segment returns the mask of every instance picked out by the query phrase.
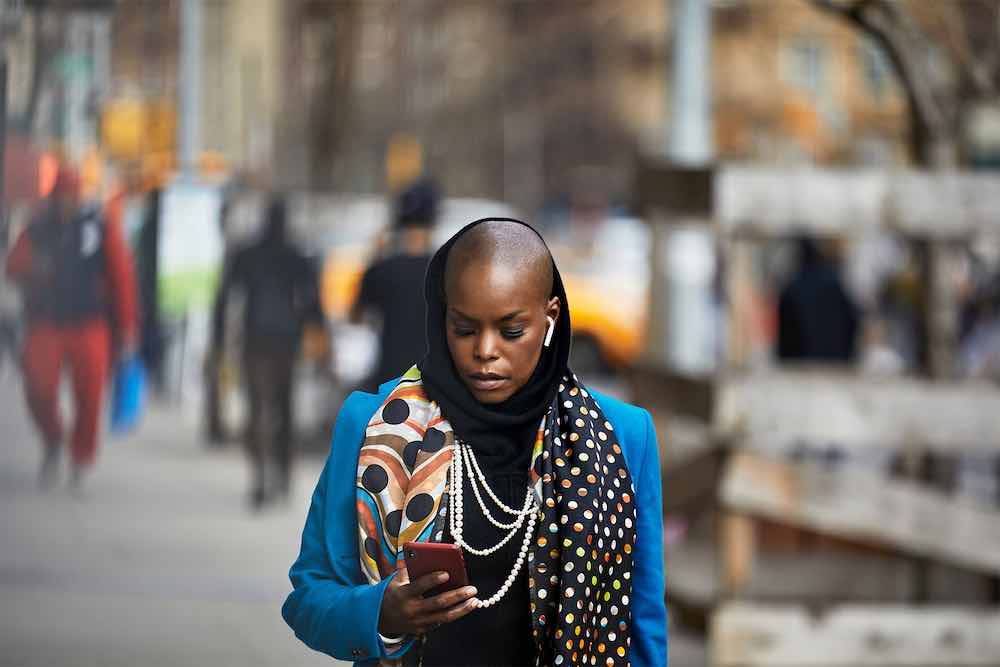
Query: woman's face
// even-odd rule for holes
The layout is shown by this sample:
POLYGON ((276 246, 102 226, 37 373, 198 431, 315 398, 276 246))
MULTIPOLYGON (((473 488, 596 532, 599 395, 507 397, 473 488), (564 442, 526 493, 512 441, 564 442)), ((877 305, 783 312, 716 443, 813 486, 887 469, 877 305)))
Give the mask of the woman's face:
POLYGON ((457 372, 476 400, 485 404, 495 404, 507 400, 528 382, 539 360, 548 325, 546 317, 558 320, 561 303, 557 297, 549 299, 539 286, 540 281, 526 279, 522 272, 488 260, 471 261, 448 285, 445 329, 450 353, 457 372))

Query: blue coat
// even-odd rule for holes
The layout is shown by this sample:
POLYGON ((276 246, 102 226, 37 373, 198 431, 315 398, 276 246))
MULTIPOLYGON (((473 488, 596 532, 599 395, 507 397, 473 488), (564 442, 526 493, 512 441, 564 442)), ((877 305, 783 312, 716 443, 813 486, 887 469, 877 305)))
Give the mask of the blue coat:
MULTIPOLYGON (((366 583, 359 566, 355 485, 358 456, 368 422, 397 382, 384 383, 377 394, 355 392, 348 397, 338 415, 331 451, 313 495, 302 538, 300 555, 289 571, 293 589, 282 607, 282 615, 299 639, 312 648, 342 660, 354 660, 358 664, 374 664, 379 657, 387 657, 377 630, 381 601, 389 578, 376 585, 366 583)), ((664 667, 667 663, 666 613, 664 598, 661 482, 656 436, 649 412, 592 391, 619 438, 636 489, 638 520, 633 572, 631 662, 636 667, 664 667)))

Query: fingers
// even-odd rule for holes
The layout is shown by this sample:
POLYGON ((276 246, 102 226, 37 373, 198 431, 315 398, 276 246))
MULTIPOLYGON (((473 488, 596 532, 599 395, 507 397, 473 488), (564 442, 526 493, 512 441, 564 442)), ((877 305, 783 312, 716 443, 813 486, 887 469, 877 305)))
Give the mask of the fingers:
POLYGON ((447 582, 449 578, 447 572, 436 572, 425 575, 407 583, 404 577, 405 572, 401 572, 390 585, 393 597, 399 594, 405 630, 413 634, 425 634, 443 623, 448 623, 463 617, 478 608, 479 602, 475 597, 478 592, 475 587, 467 586, 441 593, 425 599, 423 595, 428 591, 447 582))
POLYGON ((412 597, 422 597, 424 593, 448 581, 449 576, 447 572, 433 572, 413 580, 409 585, 409 592, 412 597))
POLYGON ((420 618, 418 625, 419 630, 418 634, 425 634, 435 629, 442 624, 453 622, 463 617, 476 610, 479 606, 479 600, 474 597, 468 597, 464 601, 444 610, 420 618))
POLYGON ((441 593, 432 597, 421 600, 420 611, 425 614, 434 614, 443 610, 447 610, 457 605, 461 604, 474 597, 478 592, 476 588, 471 586, 467 586, 461 588, 441 593))

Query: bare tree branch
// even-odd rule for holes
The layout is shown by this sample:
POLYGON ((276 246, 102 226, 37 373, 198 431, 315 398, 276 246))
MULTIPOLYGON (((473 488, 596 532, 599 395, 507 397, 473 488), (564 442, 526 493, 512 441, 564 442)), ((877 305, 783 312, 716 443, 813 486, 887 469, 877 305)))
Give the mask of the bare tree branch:
POLYGON ((1000 35, 1000 6, 996 6, 996 13, 995 25, 996 33, 991 41, 994 46, 990 54, 994 60, 1000 60, 1000 35))
POLYGON ((984 57, 990 75, 994 82, 996 81, 998 70, 1000 70, 1000 5, 994 5, 995 12, 994 27, 995 33, 989 42, 990 46, 988 53, 984 57))
MULTIPOLYGON (((933 93, 928 65, 924 58, 921 43, 914 33, 912 25, 907 25, 900 9, 886 0, 858 0, 848 3, 831 0, 810 0, 812 5, 821 10, 839 17, 870 37, 882 47, 896 71, 909 102, 914 121, 922 127, 914 129, 936 138, 946 133, 948 119, 943 106, 933 93)), ((917 141, 914 150, 923 149, 917 141)))
POLYGON ((992 95, 997 95, 999 91, 997 90, 998 82, 1000 78, 1000 3, 992 2, 987 2, 987 6, 994 11, 992 37, 986 40, 987 45, 987 50, 980 59, 983 63, 982 67, 989 79, 992 87, 992 95))
POLYGON ((933 5, 943 13, 944 23, 947 27, 944 34, 948 42, 948 46, 955 55, 955 59, 962 68, 965 79, 978 94, 983 97, 991 97, 996 94, 996 87, 993 77, 993 63, 986 59, 978 59, 973 55, 968 33, 959 10, 959 5, 948 2, 933 5))

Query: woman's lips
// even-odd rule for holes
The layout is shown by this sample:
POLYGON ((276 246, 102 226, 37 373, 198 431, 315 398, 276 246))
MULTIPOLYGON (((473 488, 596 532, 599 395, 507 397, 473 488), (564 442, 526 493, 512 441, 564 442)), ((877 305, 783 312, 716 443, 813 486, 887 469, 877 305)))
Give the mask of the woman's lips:
POLYGON ((507 382, 507 378, 502 376, 490 373, 476 373, 468 376, 471 382, 472 386, 475 390, 485 392, 494 391, 500 388, 507 382))

